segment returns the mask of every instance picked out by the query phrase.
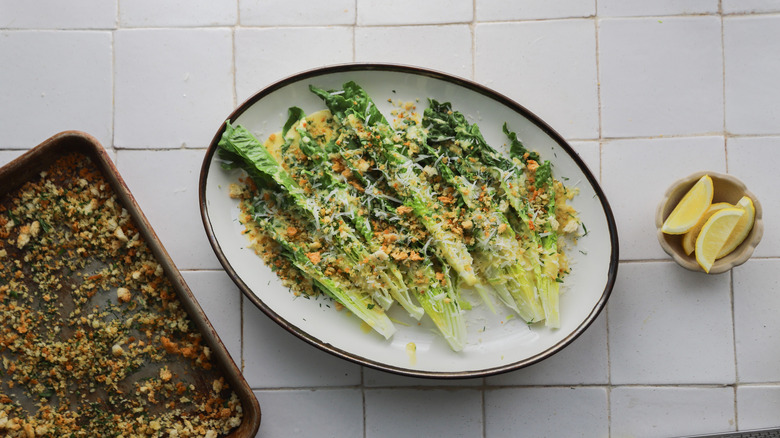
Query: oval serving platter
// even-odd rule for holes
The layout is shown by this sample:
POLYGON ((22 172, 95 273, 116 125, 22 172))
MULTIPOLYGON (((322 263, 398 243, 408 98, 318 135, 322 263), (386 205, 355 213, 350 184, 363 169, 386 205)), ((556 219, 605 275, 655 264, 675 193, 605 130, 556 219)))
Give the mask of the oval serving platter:
POLYGON ((580 158, 558 133, 539 118, 511 99, 472 81, 416 67, 378 64, 348 64, 325 67, 300 73, 273 84, 255 94, 228 116, 232 124, 242 124, 262 140, 281 129, 287 118, 287 108, 299 106, 308 114, 325 108, 324 103, 308 90, 309 84, 326 89, 339 89, 346 81, 355 81, 365 89, 383 113, 389 115, 394 106, 387 100, 416 103, 421 112, 429 98, 451 102, 454 110, 462 111, 472 123, 477 123, 489 144, 505 154, 507 141, 501 126, 506 122, 527 147, 553 163, 554 176, 580 192, 571 203, 578 211, 587 232, 567 248, 572 270, 562 283, 560 303, 561 328, 550 329, 538 324, 529 326, 501 304, 493 314, 477 298, 469 299, 474 306, 467 316, 468 342, 463 351, 453 352, 441 337, 434 333, 432 324, 410 320, 397 305, 389 313, 399 329, 390 340, 361 327, 361 321, 344 310, 338 311, 327 298, 309 299, 296 298, 250 248, 238 218, 238 202, 228 196, 229 185, 238 181, 241 172, 223 170, 216 153, 217 144, 225 128, 225 122, 220 126, 206 153, 200 175, 199 199, 202 218, 209 241, 225 270, 249 300, 285 329, 318 348, 355 363, 406 376, 442 378, 470 378, 492 375, 525 367, 551 356, 565 347, 586 330, 606 304, 614 284, 618 265, 618 241, 616 225, 609 205, 597 181, 580 158))

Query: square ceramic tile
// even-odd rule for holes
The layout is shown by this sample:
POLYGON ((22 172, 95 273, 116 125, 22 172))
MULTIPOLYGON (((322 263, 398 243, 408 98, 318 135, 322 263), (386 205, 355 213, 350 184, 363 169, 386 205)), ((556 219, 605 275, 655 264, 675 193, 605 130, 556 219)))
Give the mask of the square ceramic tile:
POLYGON ((738 379, 741 383, 750 382, 780 381, 780 369, 777 365, 777 359, 780 355, 780 320, 776 317, 780 311, 780 283, 777 278, 777 273, 780 268, 780 260, 750 260, 745 264, 734 269, 734 313, 738 379))
POLYGON ((568 0, 560 1, 528 0, 520 2, 508 2, 500 0, 476 0, 476 17, 478 21, 498 21, 580 17, 589 17, 595 15, 596 7, 596 0, 568 0))
POLYGON ((138 29, 117 31, 115 35, 115 98, 114 145, 122 148, 159 148, 206 147, 221 124, 233 108, 232 32, 227 29, 138 29))
POLYGON ((353 31, 345 27, 313 27, 304 28, 237 29, 235 37, 236 57, 236 89, 238 101, 242 102, 256 92, 276 81, 298 72, 327 65, 351 62, 353 58, 353 31), (305 56, 289 56, 304 47, 310 46, 313 41, 317 42, 317 50, 307 50, 305 56))
POLYGON ((726 130, 733 134, 780 134, 780 57, 770 55, 780 51, 780 16, 741 16, 724 18, 723 32, 724 36, 725 76, 726 130))
POLYGON ((611 415, 611 435, 615 437, 625 437, 638 436, 650 438, 671 437, 734 431, 736 426, 735 417, 734 392, 733 388, 713 387, 616 387, 610 393, 611 415))
POLYGON ((3 134, 0 140, 0 147, 26 149, 36 145, 58 132, 74 129, 84 131, 96 137, 98 141, 107 146, 111 145, 112 117, 112 33, 100 31, 0 31, 0 102, 0 130, 3 134))
POLYGON ((751 13, 774 12, 780 11, 780 3, 776 0, 721 0, 722 6, 722 10, 724 14, 741 13, 751 13))
POLYGON ((299 0, 293 3, 285 0, 239 0, 240 23, 245 26, 305 26, 328 25, 349 25, 355 23, 355 0, 333 0, 326 2, 315 0, 299 0))
POLYGON ((418 24, 459 23, 471 22, 473 18, 473 0, 430 0, 422 2, 411 0, 382 1, 374 0, 357 0, 357 24, 362 26, 371 25, 395 25, 418 24))
POLYGON ((780 217, 780 198, 777 197, 775 188, 778 184, 776 163, 780 154, 780 137, 737 137, 727 139, 728 161, 729 173, 741 180, 746 186, 758 199, 763 211, 764 229, 763 236, 754 253, 756 257, 780 257, 780 229, 776 218, 780 217))
POLYGON ((117 168, 172 259, 179 269, 218 269, 220 266, 206 237, 198 205, 198 183, 200 168, 205 152, 204 150, 169 150, 157 151, 121 150, 117 153, 117 168))
POLYGON ((718 0, 655 0, 651 1, 635 0, 598 0, 598 15, 603 17, 612 16, 650 16, 673 15, 684 15, 717 14, 719 4, 718 0))
POLYGON ((739 430, 743 430, 773 428, 777 428, 780 423, 778 420, 778 412, 780 412, 780 386, 775 385, 741 386, 737 387, 737 408, 738 426, 739 430))
POLYGON ((322 351, 289 333, 266 315, 248 300, 244 298, 243 309, 243 373, 251 388, 286 388, 342 386, 351 386, 361 384, 361 368, 357 365, 322 351))
POLYGON ((241 293, 224 271, 181 271, 184 279, 215 330, 236 364, 240 367, 241 361, 241 293))
POLYGON ((538 437, 604 437, 609 435, 607 392, 605 387, 547 387, 543 388, 511 388, 488 390, 485 395, 485 437, 515 437, 519 436, 538 437))
POLYGON ((472 34, 468 25, 447 25, 443 26, 374 27, 360 27, 355 29, 355 60, 359 62, 384 62, 415 65, 437 70, 467 78, 472 77, 472 34), (418 46, 424 41, 425 50, 399 50, 399 47, 413 47, 418 46))
POLYGON ((363 372, 363 385, 366 387, 431 387, 436 386, 459 387, 469 387, 480 386, 484 384, 484 378, 460 379, 444 380, 438 379, 420 378, 403 376, 392 373, 376 370, 368 367, 364 367, 363 372))
POLYGON ((478 24, 476 28, 475 77, 477 81, 507 95, 540 117, 567 139, 598 139, 598 104, 596 66, 596 27, 593 19, 576 19, 514 23, 478 24))
POLYGON ((620 244, 620 259, 625 260, 670 258, 661 248, 656 235, 655 216, 657 207, 669 187, 677 180, 698 171, 707 170, 724 173, 726 169, 724 141, 723 137, 687 137, 626 140, 616 140, 605 142, 602 147, 602 176, 601 183, 616 219, 620 244))
POLYGON ((0 0, 0 29, 112 29, 116 27, 117 1, 95 0, 74 0, 65 2, 57 0, 0 0))
POLYGON ((446 390, 428 389, 365 389, 365 406, 366 438, 386 437, 390 436, 405 437, 473 437, 482 436, 483 422, 482 392, 471 389, 450 389, 446 390), (446 418, 446 421, 433 420, 446 418))
POLYGON ((731 384, 736 378, 730 293, 730 274, 709 275, 686 270, 671 262, 641 263, 623 263, 619 266, 617 280, 608 304, 609 347, 611 378, 612 384, 731 384))
POLYGON ((262 419, 257 437, 268 438, 317 437, 363 438, 363 393, 357 388, 341 388, 335 389, 253 391, 262 409, 262 419))
POLYGON ((180 0, 133 0, 131 1, 120 1, 119 8, 119 22, 122 27, 145 27, 176 26, 180 27, 233 25, 237 23, 237 0, 189 0, 185 2, 180 0))
POLYGON ((605 19, 599 21, 599 58, 602 117, 602 133, 604 137, 633 137, 718 133, 723 131, 723 62, 721 44, 721 23, 718 17, 710 16, 688 17, 605 19))
POLYGON ((601 148, 599 143, 594 141, 574 141, 569 143, 575 151, 584 162, 590 171, 598 181, 600 180, 601 160, 601 148))
POLYGON ((564 385, 605 384, 609 383, 609 366, 607 354, 607 340, 606 311, 604 311, 583 334, 562 350, 551 357, 526 368, 485 379, 488 385, 506 386, 511 385, 564 385))

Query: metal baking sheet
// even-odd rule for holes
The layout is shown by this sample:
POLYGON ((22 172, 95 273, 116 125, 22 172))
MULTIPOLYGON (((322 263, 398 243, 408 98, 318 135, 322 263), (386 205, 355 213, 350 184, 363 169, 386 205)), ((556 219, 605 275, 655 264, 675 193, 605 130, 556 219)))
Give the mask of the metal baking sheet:
POLYGON ((109 436, 104 430, 120 430, 145 436, 200 436, 253 437, 258 431, 261 415, 258 402, 102 146, 93 137, 78 131, 65 131, 54 136, 0 169, 0 271, 0 308, 6 316, 0 322, 0 436, 66 436, 66 431, 79 431, 73 436, 109 436), (32 199, 22 197, 24 192, 41 195, 32 199), (64 208, 70 211, 55 215, 64 208))

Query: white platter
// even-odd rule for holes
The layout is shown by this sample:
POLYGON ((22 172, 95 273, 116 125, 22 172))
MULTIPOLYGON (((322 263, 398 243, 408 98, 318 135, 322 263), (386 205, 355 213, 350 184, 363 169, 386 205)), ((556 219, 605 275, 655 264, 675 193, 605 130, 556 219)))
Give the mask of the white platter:
POLYGON ((309 91, 309 84, 326 89, 340 89, 343 83, 353 80, 365 89, 387 116, 393 107, 388 101, 417 101, 420 112, 427 104, 427 97, 448 102, 478 125, 489 144, 504 152, 506 148, 502 126, 505 121, 528 148, 553 162, 554 176, 558 179, 567 178, 565 185, 579 188, 580 194, 571 202, 579 212, 588 233, 569 249, 572 271, 563 284, 560 304, 561 328, 553 330, 540 326, 528 326, 498 304, 495 315, 476 299, 470 300, 476 306, 468 315, 469 343, 462 352, 453 352, 428 324, 419 325, 398 311, 390 316, 409 325, 397 324, 398 332, 389 340, 361 328, 360 320, 344 310, 338 312, 327 299, 297 299, 248 247, 239 222, 237 202, 228 196, 229 185, 238 180, 239 172, 222 170, 216 155, 216 146, 225 126, 220 126, 205 156, 200 178, 200 208, 207 235, 220 262, 248 299, 284 328, 318 348, 359 364, 408 376, 444 378, 460 378, 486 376, 520 368, 540 361, 558 352, 586 330, 606 304, 616 278, 618 262, 618 240, 614 217, 597 181, 571 147, 548 125, 514 101, 474 82, 415 67, 374 64, 346 64, 304 72, 278 82, 257 93, 228 116, 231 123, 244 125, 262 139, 280 130, 287 118, 287 108, 299 105, 307 114, 325 108, 324 103, 309 91), (416 344, 416 353, 411 354, 406 350, 409 343, 416 344))

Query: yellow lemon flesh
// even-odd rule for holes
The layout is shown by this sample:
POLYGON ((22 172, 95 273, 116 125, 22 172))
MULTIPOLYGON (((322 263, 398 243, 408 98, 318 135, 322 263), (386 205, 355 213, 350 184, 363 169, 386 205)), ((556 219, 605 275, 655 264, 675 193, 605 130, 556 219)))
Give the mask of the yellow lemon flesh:
POLYGON ((741 217, 745 215, 745 210, 738 208, 727 208, 716 212, 706 221, 699 234, 696 240, 695 251, 696 259, 700 266, 708 273, 721 250, 731 234, 735 229, 741 217))
POLYGON ((693 253, 695 249, 695 242, 704 224, 710 216, 716 212, 725 208, 733 208, 736 206, 725 202, 719 202, 709 206, 709 207, 698 221, 696 225, 684 234, 682 240, 682 246, 686 254, 689 255, 693 253))
POLYGON ((724 257, 730 253, 745 240, 752 228, 755 218, 755 209, 751 199, 744 195, 736 205, 736 206, 744 210, 745 214, 740 219, 724 244, 716 259, 724 257))
POLYGON ((713 182, 709 175, 705 175, 696 182, 675 207, 662 226, 662 232, 669 234, 683 234, 695 226, 699 220, 711 204, 713 196, 713 182))

